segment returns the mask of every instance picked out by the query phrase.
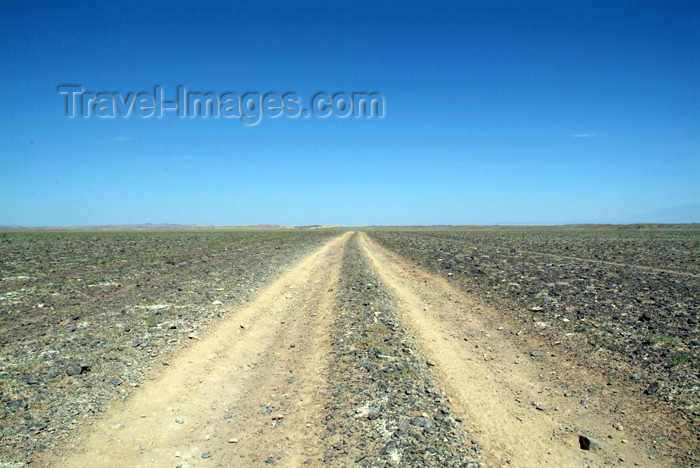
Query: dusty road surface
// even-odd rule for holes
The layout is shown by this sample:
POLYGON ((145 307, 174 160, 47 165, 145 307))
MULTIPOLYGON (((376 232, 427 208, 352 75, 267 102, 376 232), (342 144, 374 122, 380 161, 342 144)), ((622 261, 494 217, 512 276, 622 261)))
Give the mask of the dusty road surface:
POLYGON ((347 233, 332 240, 279 277, 242 308, 232 309, 208 335, 170 359, 164 368, 123 403, 116 404, 53 454, 37 462, 53 466, 186 466, 336 465, 384 466, 399 465, 438 466, 675 466, 697 453, 697 440, 675 424, 672 416, 625 393, 625 387, 580 367, 518 330, 517 325, 449 284, 378 245, 366 233, 347 233), (598 439, 601 450, 581 450, 580 435, 598 439))

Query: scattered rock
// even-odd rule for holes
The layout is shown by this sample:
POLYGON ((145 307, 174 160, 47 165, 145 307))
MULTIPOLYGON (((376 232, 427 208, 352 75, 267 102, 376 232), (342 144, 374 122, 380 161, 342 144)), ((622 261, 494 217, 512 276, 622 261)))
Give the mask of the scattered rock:
POLYGON ((660 387, 660 382, 656 381, 649 385, 649 387, 645 390, 645 394, 650 395, 654 394, 658 391, 660 387))
POLYGON ((427 418, 420 416, 419 417, 415 417, 410 420, 410 424, 414 426, 422 427, 426 427, 430 424, 427 418))
POLYGON ((47 427, 46 424, 38 422, 31 422, 27 427, 29 433, 33 435, 37 435, 47 427))
POLYGON ((73 364, 66 367, 66 371, 65 371, 68 376, 73 376, 80 375, 81 373, 81 367, 76 364, 73 364))
POLYGON ((579 437, 579 445, 582 450, 592 450, 596 451, 602 449, 601 444, 599 441, 593 438, 581 435, 579 437))

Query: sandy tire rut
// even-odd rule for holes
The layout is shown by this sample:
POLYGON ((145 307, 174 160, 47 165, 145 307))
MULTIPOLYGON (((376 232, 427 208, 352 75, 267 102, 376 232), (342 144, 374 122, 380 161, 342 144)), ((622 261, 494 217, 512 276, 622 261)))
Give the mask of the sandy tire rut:
POLYGON ((346 465, 383 466, 410 464, 416 466, 633 466, 674 466, 672 454, 694 448, 666 446, 653 439, 675 429, 670 417, 638 404, 621 389, 607 386, 605 377, 578 368, 498 321, 498 314, 435 275, 426 272, 379 245, 364 233, 347 233, 332 240, 288 270, 243 308, 230 309, 222 321, 198 342, 174 356, 125 402, 118 402, 52 454, 36 460, 40 466, 252 466, 346 465), (578 436, 583 433, 599 439, 603 447, 600 451, 581 451, 578 436), (653 416, 655 433, 640 429, 653 416), (350 345, 359 332, 364 341, 350 345))

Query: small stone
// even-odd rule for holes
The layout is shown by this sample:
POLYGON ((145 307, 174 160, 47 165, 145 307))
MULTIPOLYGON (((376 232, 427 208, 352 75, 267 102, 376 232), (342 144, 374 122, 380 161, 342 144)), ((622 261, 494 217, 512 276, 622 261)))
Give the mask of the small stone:
POLYGON ((654 394, 655 393, 659 390, 660 386, 660 384, 658 381, 654 381, 645 391, 645 394, 650 395, 654 394))
POLYGON ((582 450, 592 450, 596 451, 602 449, 601 444, 598 440, 585 436, 581 435, 579 438, 579 445, 582 450))
POLYGON ((16 399, 7 404, 7 411, 11 413, 12 412, 18 410, 25 410, 29 407, 28 403, 24 400, 20 399, 16 399))
POLYGON ((240 441, 236 438, 232 438, 228 440, 228 442, 234 444, 239 442, 240 441))
POLYGON ((380 451, 381 456, 382 455, 388 455, 392 452, 397 448, 397 442, 395 441, 389 441, 380 451))
POLYGON ((427 418, 420 416, 419 417, 415 417, 410 420, 410 424, 414 426, 421 427, 426 427, 430 424, 427 418))
POLYGON ((175 422, 178 424, 184 424, 185 420, 183 419, 185 418, 179 417, 175 419, 175 422))
POLYGON ((245 323, 242 322, 240 325, 240 328, 243 329, 248 329, 249 327, 249 325, 245 323))
POLYGON ((530 356, 534 357, 538 357, 542 354, 539 351, 535 350, 530 353, 530 356))
POLYGON ((214 300, 212 303, 212 305, 222 305, 223 303, 222 301, 218 300, 214 300))
POLYGON ((37 435, 41 432, 48 427, 44 424, 39 422, 35 422, 30 424, 27 428, 29 432, 33 435, 37 435))
POLYGON ((206 452, 202 454, 201 457, 205 459, 207 458, 211 458, 212 456, 210 452, 206 452))

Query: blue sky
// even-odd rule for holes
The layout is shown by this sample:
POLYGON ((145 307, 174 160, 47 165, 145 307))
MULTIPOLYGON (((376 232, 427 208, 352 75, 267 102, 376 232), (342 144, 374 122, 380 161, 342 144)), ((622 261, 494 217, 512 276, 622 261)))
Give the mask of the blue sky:
POLYGON ((660 221, 700 222, 700 1, 520 2, 490 0, 454 2, 31 2, 0 2, 0 225, 84 225, 154 223, 239 225, 263 223, 294 224, 521 224, 660 221), (316 92, 378 91, 385 97, 384 119, 265 118, 255 127, 230 119, 181 119, 170 113, 159 119, 68 119, 64 114, 65 98, 56 91, 60 84, 77 84, 90 91, 149 92, 158 84, 173 98, 179 84, 192 91, 231 92, 295 92, 308 102, 316 92))

